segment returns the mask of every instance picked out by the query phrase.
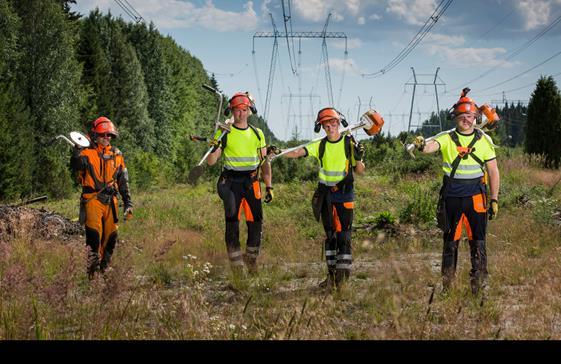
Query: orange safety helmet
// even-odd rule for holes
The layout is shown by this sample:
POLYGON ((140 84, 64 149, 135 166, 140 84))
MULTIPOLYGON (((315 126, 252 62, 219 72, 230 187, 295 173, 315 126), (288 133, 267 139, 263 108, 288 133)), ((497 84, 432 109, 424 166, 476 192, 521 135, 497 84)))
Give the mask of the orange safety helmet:
POLYGON ((472 113, 478 116, 480 112, 479 108, 471 98, 467 97, 467 95, 470 89, 466 87, 462 91, 460 98, 453 106, 451 110, 452 117, 455 117, 463 113, 472 113))
POLYGON ((117 138, 118 136, 118 132, 116 128, 110 119, 106 117, 102 116, 98 118, 93 122, 91 131, 94 135, 99 134, 111 134, 113 138, 117 138))
POLYGON ((318 112, 317 117, 315 123, 314 130, 317 134, 321 129, 322 122, 326 122, 330 120, 336 120, 340 121, 343 126, 347 128, 348 124, 345 118, 339 111, 332 107, 327 107, 322 109, 318 112))
POLYGON ((255 106, 255 102, 252 96, 247 92, 237 92, 229 99, 228 104, 224 112, 225 116, 229 116, 232 110, 243 105, 247 106, 253 114, 257 114, 257 110, 255 106))

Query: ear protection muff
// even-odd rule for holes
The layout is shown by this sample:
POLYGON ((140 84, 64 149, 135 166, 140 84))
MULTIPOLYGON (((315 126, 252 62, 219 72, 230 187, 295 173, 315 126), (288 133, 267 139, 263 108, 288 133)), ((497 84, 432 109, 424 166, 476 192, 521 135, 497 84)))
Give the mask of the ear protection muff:
POLYGON ((253 99, 249 93, 250 92, 246 92, 244 93, 237 93, 232 96, 228 101, 226 109, 224 111, 224 115, 226 116, 230 116, 232 108, 230 107, 232 100, 233 100, 238 97, 243 97, 248 99, 250 103, 249 108, 252 113, 253 114, 257 114, 257 110, 253 99))
POLYGON ((319 133, 321 129, 321 123, 320 123, 316 120, 314 127, 314 131, 315 133, 319 133))
POLYGON ((317 115, 314 126, 314 131, 315 133, 319 133, 321 129, 321 124, 320 120, 326 115, 322 115, 322 113, 324 114, 329 110, 333 110, 339 118, 340 122, 343 126, 343 127, 347 127, 348 123, 345 116, 333 107, 328 107, 320 110, 317 115))

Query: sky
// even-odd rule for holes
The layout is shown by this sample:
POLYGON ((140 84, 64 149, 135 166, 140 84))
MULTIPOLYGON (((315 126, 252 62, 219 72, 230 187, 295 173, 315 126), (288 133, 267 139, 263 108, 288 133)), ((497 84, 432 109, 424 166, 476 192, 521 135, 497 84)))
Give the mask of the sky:
MULTIPOLYGON (((222 92, 230 96, 239 91, 248 91, 254 96, 259 114, 263 116, 267 108, 267 124, 278 139, 288 140, 298 131, 300 139, 314 138, 313 127, 317 112, 323 107, 334 106, 344 115, 350 124, 357 122, 360 115, 370 109, 378 111, 386 121, 382 131, 394 135, 408 129, 411 109, 411 126, 416 126, 437 110, 437 93, 440 109, 449 109, 457 100, 463 87, 471 88, 470 96, 480 105, 484 103, 504 105, 503 100, 528 102, 540 76, 553 76, 558 84, 561 78, 561 0, 476 0, 470 1, 428 0, 172 0, 79 0, 71 9, 85 15, 97 7, 104 13, 108 12, 127 21, 136 21, 119 5, 132 6, 145 22, 154 24, 163 35, 169 35, 183 48, 201 60, 207 72, 214 75, 222 92), (253 37, 260 32, 273 32, 273 21, 279 33, 296 33, 325 31, 340 38, 323 38, 295 38, 277 37, 277 55, 273 73, 270 72, 275 38, 253 37), (394 60, 408 48, 409 53, 396 64, 394 60), (412 100, 414 85, 413 68, 418 84, 412 100), (418 36, 429 27, 430 31, 419 41, 418 36), (266 106, 268 88, 270 101, 266 106), (407 47, 416 44, 412 50, 407 47)), ((357 137, 367 137, 360 130, 357 137)))

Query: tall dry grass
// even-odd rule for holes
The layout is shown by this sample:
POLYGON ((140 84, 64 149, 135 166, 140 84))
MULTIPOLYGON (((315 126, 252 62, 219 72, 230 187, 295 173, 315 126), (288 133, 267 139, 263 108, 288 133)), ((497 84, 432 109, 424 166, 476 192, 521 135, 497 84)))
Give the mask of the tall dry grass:
MULTIPOLYGON (((490 223, 488 232, 489 288, 485 295, 472 297, 469 287, 469 249, 465 240, 460 246, 458 269, 454 286, 449 293, 443 293, 440 281, 441 237, 434 229, 405 226, 394 235, 375 231, 360 230, 353 233, 353 270, 350 282, 338 293, 328 294, 316 288, 327 272, 322 254, 323 230, 312 218, 310 202, 314 187, 312 183, 278 184, 275 188, 276 200, 264 207, 265 221, 259 275, 239 279, 231 275, 225 250, 223 212, 213 184, 205 183, 194 188, 186 186, 135 194, 135 217, 121 226, 111 272, 90 282, 85 277, 85 246, 82 236, 63 242, 55 240, 39 240, 23 236, 0 243, 0 339, 267 339, 557 339, 561 338, 561 304, 560 227, 534 211, 546 194, 552 172, 542 170, 520 156, 498 161, 505 190, 500 199, 506 201, 497 220, 490 223), (508 199, 508 194, 527 197, 508 199)), ((388 210, 395 217, 406 207, 416 187, 428 192, 437 185, 440 177, 427 175, 395 180, 382 176, 371 175, 358 179, 355 222, 388 210)), ((73 218, 77 200, 67 200, 44 205, 73 218)), ((549 197, 558 207, 560 194, 555 192, 549 197)), ((245 224, 241 222, 241 242, 245 246, 245 224)))

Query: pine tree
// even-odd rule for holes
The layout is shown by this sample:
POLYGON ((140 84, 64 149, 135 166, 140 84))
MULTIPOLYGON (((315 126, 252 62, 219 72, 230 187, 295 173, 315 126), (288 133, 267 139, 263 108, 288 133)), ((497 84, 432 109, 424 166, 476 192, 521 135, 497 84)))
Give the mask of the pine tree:
POLYGON ((526 127, 526 138, 525 149, 526 153, 533 154, 544 155, 544 166, 548 168, 559 168, 561 157, 561 129, 561 96, 554 80, 551 76, 547 77, 543 76, 538 81, 536 87, 531 97, 528 108, 528 115, 526 127))
POLYGON ((22 26, 18 41, 18 46, 21 53, 17 77, 17 88, 29 110, 34 121, 33 128, 35 143, 36 168, 33 173, 33 189, 37 192, 46 192, 58 197, 67 195, 72 185, 68 166, 69 154, 68 145, 57 144, 49 147, 49 142, 58 134, 65 134, 76 128, 79 123, 79 113, 82 100, 79 81, 81 70, 75 56, 75 44, 77 40, 77 24, 69 19, 60 1, 50 0, 21 0, 14 2, 14 7, 21 20, 22 26))
POLYGON ((171 75, 170 70, 164 59, 161 42, 162 37, 155 28, 154 24, 150 23, 148 29, 144 23, 138 24, 129 24, 125 29, 129 40, 135 49, 141 66, 148 95, 148 112, 150 117, 154 122, 154 127, 156 131, 155 138, 154 150, 157 155, 165 160, 173 159, 173 149, 170 143, 174 133, 172 122, 174 115, 173 111, 175 104, 171 91, 170 82, 171 75))
POLYGON ((19 53, 17 49, 17 37, 21 23, 8 1, 0 1, 0 27, 2 31, 0 35, 0 130, 3 130, 0 134, 0 200, 5 201, 29 195, 32 189, 31 178, 34 163, 32 151, 33 147, 32 131, 30 122, 32 117, 26 112, 25 104, 15 90, 14 86, 17 63, 19 58, 19 53))
POLYGON ((103 15, 96 9, 90 13, 88 17, 81 23, 81 37, 78 47, 78 56, 84 67, 82 78, 83 87, 88 93, 88 106, 82 111, 83 118, 89 122, 102 115, 112 120, 118 128, 120 136, 114 143, 124 151, 135 149, 140 149, 151 153, 154 149, 155 139, 154 124, 148 113, 148 97, 142 69, 135 50, 128 40, 123 29, 127 27, 123 20, 113 18, 111 14, 103 15))
POLYGON ((154 122, 148 116, 148 97, 141 66, 133 47, 127 40, 122 30, 123 22, 111 22, 112 32, 110 41, 111 53, 111 83, 113 90, 112 94, 114 97, 112 101, 115 112, 112 116, 122 131, 122 142, 125 149, 131 149, 138 148, 147 152, 154 152, 155 136, 154 122))

